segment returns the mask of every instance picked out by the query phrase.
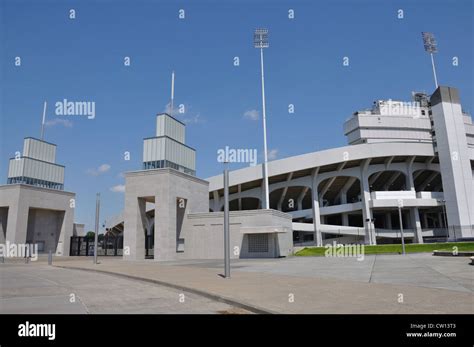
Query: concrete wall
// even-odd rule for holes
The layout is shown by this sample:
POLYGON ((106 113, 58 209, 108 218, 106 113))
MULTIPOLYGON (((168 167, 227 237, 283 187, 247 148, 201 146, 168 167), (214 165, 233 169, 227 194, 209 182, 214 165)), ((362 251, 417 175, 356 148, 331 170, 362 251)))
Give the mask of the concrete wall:
POLYGON ((46 237, 46 233, 49 233, 48 240, 49 247, 52 247, 52 239, 56 239, 57 243, 54 250, 57 255, 69 255, 70 238, 73 234, 74 209, 71 204, 71 199, 75 199, 74 193, 32 186, 17 184, 0 186, 0 208, 2 208, 2 213, 0 213, 0 225, 6 225, 6 236, 5 241, 12 243, 23 244, 27 242, 28 230, 32 233, 41 233, 33 238, 46 237), (49 210, 48 212, 44 211, 37 212, 38 208, 40 210, 49 210), (5 213, 8 207, 8 214, 5 213), (59 235, 55 234, 59 230, 59 235), (51 236, 51 232, 55 235, 51 236))
POLYGON ((73 236, 84 236, 86 235, 85 230, 85 224, 74 223, 73 228, 73 236))
POLYGON ((8 207, 0 207, 0 243, 5 243, 7 227, 8 215, 8 207))
POLYGON ((39 252, 47 253, 51 250, 54 254, 56 251, 65 213, 64 211, 59 211, 42 209, 30 208, 28 216, 27 235, 26 242, 29 244, 38 244, 39 252))
MULTIPOLYGON (((231 258, 254 258, 287 256, 293 252, 292 228, 291 215, 275 210, 249 210, 247 211, 234 211, 230 212, 230 234, 231 258), (268 252, 256 253, 250 253, 248 244, 250 235, 258 234, 263 232, 267 233, 269 243, 268 252)), ((223 222, 224 212, 206 213, 192 214, 188 215, 184 236, 185 242, 185 253, 180 257, 188 259, 218 259, 224 256, 223 222)))

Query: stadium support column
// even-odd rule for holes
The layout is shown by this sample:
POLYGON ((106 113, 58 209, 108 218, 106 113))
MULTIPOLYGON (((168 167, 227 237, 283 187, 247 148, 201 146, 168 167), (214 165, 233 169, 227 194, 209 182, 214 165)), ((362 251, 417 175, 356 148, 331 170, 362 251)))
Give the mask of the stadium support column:
POLYGON ((313 222, 314 230, 314 239, 316 243, 316 246, 322 246, 322 238, 320 218, 319 202, 318 191, 317 179, 319 168, 316 168, 313 172, 311 178, 311 183, 312 205, 313 222))
POLYGON ((218 191, 216 190, 217 191, 213 191, 213 211, 215 212, 219 212, 220 210, 220 201, 218 191))
POLYGON ((456 238, 465 238, 474 236, 472 226, 474 223, 474 199, 472 171, 463 116, 458 90, 450 87, 439 86, 430 98, 434 125, 434 129, 436 133, 436 147, 438 151, 444 196, 448 225, 451 230, 457 230, 456 238))
POLYGON ((422 233, 421 223, 419 215, 419 211, 418 207, 414 207, 410 208, 410 213, 411 225, 413 229, 414 233, 414 242, 416 243, 420 243, 420 244, 424 243, 422 233))
POLYGON ((392 217, 390 212, 387 212, 385 215, 385 229, 392 229, 392 217))
POLYGON ((362 208, 362 212, 364 224, 365 232, 365 244, 375 245, 376 241, 374 225, 373 221, 372 212, 370 208, 370 191, 368 179, 368 168, 370 163, 370 159, 366 159, 361 166, 361 186, 362 208))
MULTIPOLYGON (((410 209, 410 215, 411 225, 413 229, 414 235, 414 243, 423 243, 422 231, 418 207, 414 207, 410 209)), ((407 166, 406 175, 406 185, 408 190, 415 192, 415 189, 413 175, 413 165, 415 158, 414 156, 406 161, 407 166)))

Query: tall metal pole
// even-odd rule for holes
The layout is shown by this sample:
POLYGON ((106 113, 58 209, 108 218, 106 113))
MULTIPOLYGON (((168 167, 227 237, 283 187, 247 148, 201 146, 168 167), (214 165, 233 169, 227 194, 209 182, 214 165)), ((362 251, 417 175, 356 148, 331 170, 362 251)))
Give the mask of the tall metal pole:
POLYGON ((224 272, 225 278, 230 278, 230 237, 229 232, 230 234, 229 225, 229 174, 227 166, 227 163, 225 163, 224 176, 224 250, 225 274, 224 272))
POLYGON ((399 217, 400 227, 401 236, 402 248, 402 254, 405 255, 405 246, 404 237, 403 222, 402 217, 401 208, 402 207, 398 206, 399 217))
POLYGON ((174 83, 175 75, 173 70, 172 72, 171 90, 171 94, 170 111, 170 116, 172 116, 174 105, 174 83))
POLYGON ((270 209, 269 200, 269 194, 268 171, 268 156, 267 145, 266 122, 266 108, 265 97, 264 74, 264 67, 263 48, 260 48, 261 62, 261 73, 262 95, 262 117, 263 121, 264 143, 264 170, 265 200, 265 204, 264 209, 270 209))
POLYGON ((47 103, 48 102, 44 101, 44 105, 42 121, 41 130, 41 140, 45 139, 44 138, 44 129, 46 114, 47 103))
POLYGON ((424 48, 426 52, 430 53, 432 66, 434 77, 436 89, 438 88, 438 83, 435 66, 433 53, 437 53, 437 43, 433 33, 429 32, 422 32, 422 36, 424 45, 424 48))
POLYGON ((95 227, 94 246, 94 259, 93 263, 96 264, 97 264, 97 260, 98 242, 99 222, 100 202, 100 193, 97 193, 96 198, 96 206, 95 223, 95 227))
POLYGON ((436 72, 434 60, 434 56, 433 53, 430 53, 431 57, 432 66, 434 77, 436 89, 438 88, 438 84, 436 72))

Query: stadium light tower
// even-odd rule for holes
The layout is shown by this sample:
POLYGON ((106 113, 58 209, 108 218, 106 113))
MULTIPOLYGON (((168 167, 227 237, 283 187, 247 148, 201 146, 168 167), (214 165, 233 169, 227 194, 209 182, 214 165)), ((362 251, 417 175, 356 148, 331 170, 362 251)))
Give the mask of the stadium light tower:
POLYGON ((435 66, 434 59, 434 53, 437 53, 437 43, 433 34, 429 32, 422 32, 422 36, 424 45, 424 48, 426 52, 430 53, 435 83, 436 88, 438 88, 438 84, 435 66))
POLYGON ((264 170, 265 198, 265 204, 264 209, 270 209, 269 198, 268 170, 268 156, 267 147, 266 124, 266 114, 265 99, 264 76, 264 69, 263 48, 269 48, 268 33, 268 29, 256 29, 254 33, 254 47, 260 49, 261 73, 262 97, 262 117, 263 121, 264 143, 264 170))

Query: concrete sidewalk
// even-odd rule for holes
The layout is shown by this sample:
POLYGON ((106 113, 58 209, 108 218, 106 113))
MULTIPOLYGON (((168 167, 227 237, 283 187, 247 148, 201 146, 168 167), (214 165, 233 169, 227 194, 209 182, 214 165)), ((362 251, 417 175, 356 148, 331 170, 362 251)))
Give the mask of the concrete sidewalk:
POLYGON ((91 259, 55 260, 54 265, 69 268, 98 271, 165 284, 174 288, 200 293, 232 303, 239 303, 241 307, 253 308, 253 312, 286 313, 312 313, 316 314, 349 313, 398 313, 405 314, 416 313, 423 314, 432 313, 436 314, 459 313, 474 314, 474 297, 472 293, 445 289, 418 287, 412 285, 371 283, 331 278, 286 275, 264 272, 233 271, 231 280, 222 278, 220 270, 203 266, 199 267, 188 265, 175 265, 150 261, 126 262, 116 258, 100 258, 100 264, 93 266, 91 259))

